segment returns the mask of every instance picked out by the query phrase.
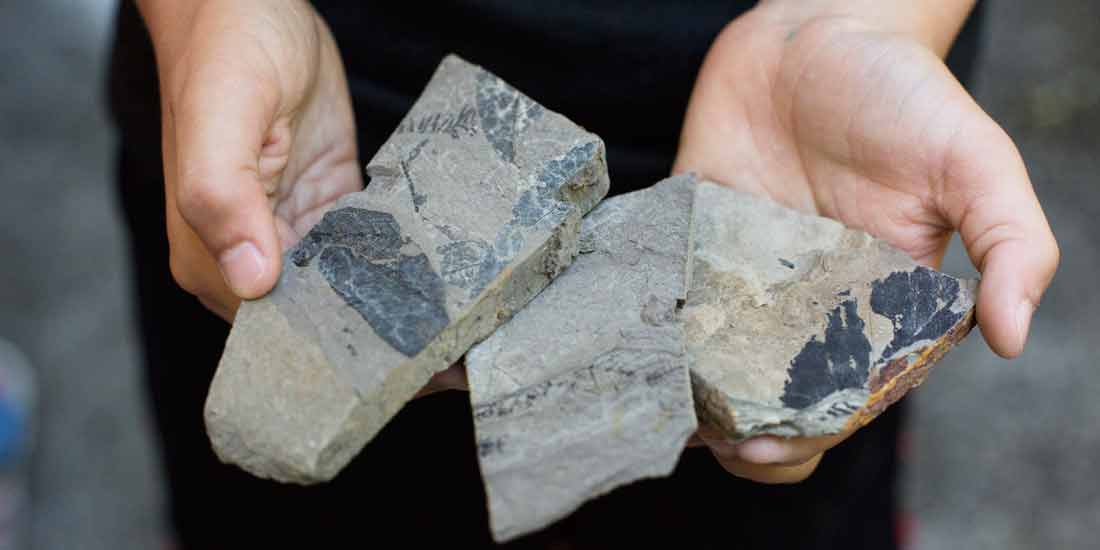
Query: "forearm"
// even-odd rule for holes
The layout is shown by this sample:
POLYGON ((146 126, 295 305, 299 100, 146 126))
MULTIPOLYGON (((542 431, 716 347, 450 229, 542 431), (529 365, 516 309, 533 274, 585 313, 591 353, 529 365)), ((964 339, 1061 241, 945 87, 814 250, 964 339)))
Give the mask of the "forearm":
POLYGON ((796 26, 813 18, 836 16, 854 17, 875 25, 882 29, 906 34, 923 43, 942 58, 947 52, 977 0, 761 0, 760 5, 776 19, 796 26))

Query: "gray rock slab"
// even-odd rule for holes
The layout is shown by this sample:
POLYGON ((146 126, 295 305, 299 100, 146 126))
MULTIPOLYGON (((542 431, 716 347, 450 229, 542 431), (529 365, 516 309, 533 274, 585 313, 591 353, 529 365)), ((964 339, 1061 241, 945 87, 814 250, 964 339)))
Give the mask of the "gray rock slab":
POLYGON ((669 178, 648 189, 603 201, 582 223, 581 253, 571 267, 516 316, 466 355, 481 471, 485 482, 494 539, 502 541, 539 529, 572 512, 587 500, 638 479, 666 475, 673 469, 687 440, 696 429, 688 362, 675 309, 686 297, 690 277, 693 177, 669 178))
POLYGON ((258 476, 307 484, 332 478, 435 373, 446 368, 529 301, 571 262, 577 251, 581 217, 606 195, 609 183, 602 140, 558 114, 544 108, 493 75, 452 55, 444 60, 407 116, 366 167, 372 180, 364 191, 341 198, 295 248, 287 252, 279 284, 267 297, 241 305, 209 393, 205 411, 207 431, 218 457, 258 476))
POLYGON ((836 221, 787 209, 768 199, 705 182, 697 187, 695 202, 696 230, 693 285, 681 316, 693 360, 692 377, 699 417, 736 439, 765 434, 785 436, 821 436, 864 424, 925 379, 931 365, 966 335, 973 325, 976 281, 961 280, 916 264, 906 254, 863 232, 848 229, 836 221))

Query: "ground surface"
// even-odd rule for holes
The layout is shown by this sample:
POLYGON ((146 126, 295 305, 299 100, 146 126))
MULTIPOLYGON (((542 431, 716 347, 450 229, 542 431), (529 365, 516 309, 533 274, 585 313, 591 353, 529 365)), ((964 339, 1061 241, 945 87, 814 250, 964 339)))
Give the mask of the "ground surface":
MULTIPOLYGON (((1100 267, 1100 55, 1100 3, 1089 0, 1034 2, 993 1, 975 91, 980 103, 1017 139, 1064 252, 1062 267, 1034 322, 1031 346, 1021 359, 1007 363, 990 354, 977 334, 944 362, 914 398, 910 465, 905 479, 907 507, 919 518, 915 547, 922 549, 989 548, 1089 548, 1095 546, 1094 523, 1100 516, 1100 487, 1093 464, 1100 451, 1100 388, 1097 275, 1100 267)), ((112 136, 102 109, 101 80, 111 9, 110 0, 43 0, 5 3, 0 9, 0 335, 17 343, 33 358, 43 388, 40 445, 33 465, 34 549, 141 549, 157 547, 162 492, 139 383, 126 271, 126 250, 110 182, 112 136)), ((955 246, 945 267, 953 273, 967 273, 967 260, 955 246)))

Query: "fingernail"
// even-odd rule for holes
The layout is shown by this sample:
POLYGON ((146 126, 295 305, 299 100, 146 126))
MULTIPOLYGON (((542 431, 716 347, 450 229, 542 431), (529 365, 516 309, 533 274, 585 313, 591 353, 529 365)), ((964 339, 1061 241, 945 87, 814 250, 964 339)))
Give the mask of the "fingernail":
POLYGON ((752 439, 739 443, 736 448, 738 458, 744 461, 759 464, 771 464, 784 462, 787 457, 787 451, 786 446, 782 442, 769 437, 752 439))
POLYGON ((250 242, 245 241, 222 253, 219 259, 220 269, 227 284, 234 293, 239 296, 249 296, 255 284, 264 274, 266 269, 266 261, 255 245, 250 242))
POLYGON ((1030 321, 1034 312, 1035 307, 1030 301, 1025 300, 1018 305, 1016 313, 1016 321, 1018 337, 1018 353, 1022 353, 1026 342, 1029 329, 1030 321))

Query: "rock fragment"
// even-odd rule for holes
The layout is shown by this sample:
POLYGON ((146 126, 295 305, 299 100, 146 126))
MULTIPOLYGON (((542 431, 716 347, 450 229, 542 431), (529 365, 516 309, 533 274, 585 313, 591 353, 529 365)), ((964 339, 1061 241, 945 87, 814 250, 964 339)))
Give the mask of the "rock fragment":
POLYGON ((582 221, 581 252, 572 266, 515 317, 467 354, 466 363, 474 412, 480 465, 485 482, 494 539, 502 541, 539 529, 572 512, 587 500, 638 479, 667 475, 674 467, 687 439, 696 429, 688 365, 675 309, 685 299, 690 277, 693 177, 685 176, 666 179, 651 188, 606 200, 582 221))
POLYGON ((905 254, 862 232, 848 229, 835 221, 785 208, 767 199, 705 182, 697 187, 695 202, 696 230, 693 285, 681 317, 693 359, 692 379, 701 420, 720 428, 732 439, 766 434, 785 436, 821 436, 864 424, 923 381, 933 363, 966 336, 973 325, 976 281, 958 279, 916 264, 905 254))
POLYGON ((544 108, 493 75, 452 55, 443 60, 421 97, 366 168, 372 179, 366 190, 342 198, 286 257, 279 284, 266 298, 242 304, 211 387, 205 413, 208 434, 219 457, 259 476, 301 484, 331 479, 434 374, 446 368, 530 300, 571 262, 577 251, 580 220, 606 193, 609 185, 602 141, 558 114, 544 108))

